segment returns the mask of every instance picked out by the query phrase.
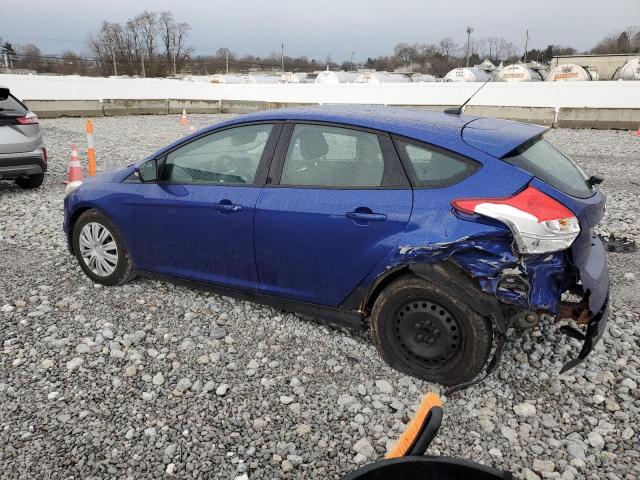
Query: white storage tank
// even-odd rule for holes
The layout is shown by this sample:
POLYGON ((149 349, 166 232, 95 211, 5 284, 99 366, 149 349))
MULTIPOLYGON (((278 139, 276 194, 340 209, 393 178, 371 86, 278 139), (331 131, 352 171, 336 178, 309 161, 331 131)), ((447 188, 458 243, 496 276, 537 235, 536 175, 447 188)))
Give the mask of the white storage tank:
POLYGON ((239 75, 227 74, 215 74, 210 76, 210 83, 223 84, 238 84, 242 83, 242 79, 239 75))
POLYGON ((588 67, 583 67, 576 64, 564 64, 556 67, 550 71, 545 81, 595 81, 600 79, 597 71, 588 67))
POLYGON ((281 75, 279 79, 279 83, 301 83, 301 80, 297 73, 290 72, 286 72, 281 75))
POLYGON ((402 74, 394 74, 387 72, 364 72, 355 79, 354 83, 371 83, 375 84, 384 83, 407 83, 411 82, 411 78, 406 75, 402 74))
POLYGON ((336 71, 320 71, 315 79, 315 83, 320 84, 330 84, 351 83, 355 81, 358 75, 358 74, 354 72, 336 71))
POLYGON ((454 69, 447 73, 443 80, 445 82, 484 82, 494 79, 492 75, 483 70, 481 70, 475 67, 463 67, 454 69))
POLYGON ((613 78, 615 80, 640 80, 640 58, 636 58, 629 61, 616 72, 613 78))
POLYGON ((498 77, 498 81, 503 82, 527 82, 544 81, 546 74, 544 70, 533 69, 523 64, 514 64, 503 68, 499 73, 498 77))
POLYGON ((281 77, 274 75, 252 74, 244 74, 241 78, 241 83, 246 84, 271 84, 278 83, 281 77))
POLYGON ((436 78, 432 75, 426 74, 415 74, 411 76, 411 78, 412 82, 417 83, 422 83, 437 82, 436 78))
POLYGON ((308 74, 306 73, 297 73, 287 72, 282 74, 279 79, 279 83, 309 83, 308 78, 307 80, 308 74))

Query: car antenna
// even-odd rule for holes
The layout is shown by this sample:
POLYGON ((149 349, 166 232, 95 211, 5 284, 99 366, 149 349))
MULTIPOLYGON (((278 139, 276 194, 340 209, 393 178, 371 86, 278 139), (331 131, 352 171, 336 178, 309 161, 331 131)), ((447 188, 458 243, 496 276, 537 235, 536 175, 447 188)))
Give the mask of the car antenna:
POLYGON ((492 78, 490 78, 482 84, 463 104, 458 107, 445 109, 443 113, 454 115, 461 115, 463 112, 464 107, 468 104, 471 99, 485 86, 488 82, 492 80, 492 78))

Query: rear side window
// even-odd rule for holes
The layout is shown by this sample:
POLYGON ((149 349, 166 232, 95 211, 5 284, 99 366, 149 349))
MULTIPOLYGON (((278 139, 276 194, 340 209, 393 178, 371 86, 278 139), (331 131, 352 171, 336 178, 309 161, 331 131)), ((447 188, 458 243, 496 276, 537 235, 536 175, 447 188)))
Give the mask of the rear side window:
POLYGON ((413 170, 416 186, 443 186, 450 185, 459 181, 472 173, 478 168, 477 164, 473 163, 443 152, 420 145, 409 143, 402 141, 396 141, 401 156, 405 159, 405 163, 410 164, 413 170))
POLYGON ((527 171, 546 183, 567 194, 581 198, 590 197, 593 193, 592 188, 587 181, 588 177, 575 163, 556 148, 544 138, 539 138, 526 143, 503 159, 509 163, 527 171))
POLYGON ((5 114, 25 113, 27 110, 22 103, 19 102, 16 98, 11 95, 9 95, 7 99, 1 100, 0 98, 0 115, 5 114))
POLYGON ((285 160, 280 183, 284 185, 339 187, 378 187, 382 185, 385 165, 382 150, 376 134, 349 129, 320 125, 297 125, 294 129, 285 160))

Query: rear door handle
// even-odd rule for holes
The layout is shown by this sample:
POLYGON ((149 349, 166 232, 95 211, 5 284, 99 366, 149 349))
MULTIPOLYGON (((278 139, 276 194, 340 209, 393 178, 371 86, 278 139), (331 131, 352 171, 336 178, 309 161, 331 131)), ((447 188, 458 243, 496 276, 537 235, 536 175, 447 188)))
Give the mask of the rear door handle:
POLYGON ((356 211, 351 212, 346 212, 345 217, 351 219, 357 222, 385 221, 387 217, 385 214, 377 213, 372 213, 356 211))
POLYGON ((225 213, 237 212, 242 210, 242 206, 237 204, 233 204, 228 201, 223 201, 214 204, 214 208, 220 212, 225 213))

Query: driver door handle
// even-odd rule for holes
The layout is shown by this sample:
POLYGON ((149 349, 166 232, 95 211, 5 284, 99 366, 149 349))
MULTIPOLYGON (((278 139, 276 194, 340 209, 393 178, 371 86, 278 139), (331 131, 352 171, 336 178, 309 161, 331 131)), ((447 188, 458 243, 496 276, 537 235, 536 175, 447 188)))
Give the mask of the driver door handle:
POLYGON ((387 217, 385 214, 378 213, 357 211, 349 212, 345 214, 346 218, 361 222, 381 221, 385 221, 387 217))
POLYGON ((214 208, 219 211, 225 213, 237 212, 242 210, 242 206, 241 205, 223 202, 219 202, 214 204, 214 208))

